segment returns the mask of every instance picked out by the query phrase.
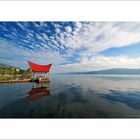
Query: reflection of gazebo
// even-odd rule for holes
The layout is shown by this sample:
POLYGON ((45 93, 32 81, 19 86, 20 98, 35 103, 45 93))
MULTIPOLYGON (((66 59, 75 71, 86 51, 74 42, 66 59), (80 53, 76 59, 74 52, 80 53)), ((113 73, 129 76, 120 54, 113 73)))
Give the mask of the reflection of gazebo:
POLYGON ((50 96, 51 95, 49 90, 45 87, 39 87, 37 88, 32 88, 31 91, 27 92, 29 93, 29 97, 28 95, 27 98, 29 100, 35 100, 45 96, 50 96))
MULTIPOLYGON (((45 78, 47 78, 46 74, 49 72, 52 65, 53 64, 44 65, 40 65, 33 63, 30 61, 28 61, 28 63, 33 73, 33 79, 37 78, 36 77, 36 75, 34 74, 39 73, 44 73, 45 74, 45 78)), ((44 78, 43 77, 40 77, 40 78, 44 78)), ((42 79, 44 80, 46 79, 42 79)), ((39 78, 39 77, 38 77, 38 78, 39 78)))

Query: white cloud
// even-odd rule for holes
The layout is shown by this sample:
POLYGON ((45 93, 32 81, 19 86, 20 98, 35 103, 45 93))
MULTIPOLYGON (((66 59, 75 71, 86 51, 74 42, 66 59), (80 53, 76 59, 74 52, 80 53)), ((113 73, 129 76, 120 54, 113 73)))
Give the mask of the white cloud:
POLYGON ((62 31, 58 28, 56 28, 55 32, 56 30, 56 34, 57 32, 58 34, 62 31))
POLYGON ((42 33, 43 38, 46 42, 47 41, 49 40, 48 36, 44 33, 42 33))
POLYGON ((5 26, 1 25, 0 24, 0 29, 4 31, 9 31, 5 26))
POLYGON ((28 39, 30 39, 34 36, 32 32, 29 32, 27 36, 28 39))
POLYGON ((76 28, 81 29, 82 25, 82 24, 83 23, 79 22, 74 23, 76 24, 76 28))
MULTIPOLYGON (((123 29, 121 27, 123 23, 121 24, 116 25, 116 23, 100 22, 95 23, 91 22, 89 23, 76 23, 77 26, 76 31, 77 29, 76 34, 72 34, 74 35, 70 37, 72 38, 67 38, 61 37, 61 42, 71 48, 75 49, 85 47, 95 53, 96 53, 100 52, 109 48, 116 47, 121 47, 135 43, 140 42, 140 32, 134 32, 132 26, 123 29)), ((138 25, 136 22, 135 28, 140 26, 140 22, 138 25)), ((126 26, 128 25, 123 25, 126 26)))
POLYGON ((66 26, 65 29, 67 33, 71 33, 72 32, 72 28, 70 26, 66 26))
POLYGON ((38 23, 34 22, 33 21, 34 26, 38 28, 40 28, 40 25, 38 23))
POLYGON ((17 22, 17 24, 20 28, 24 29, 25 28, 23 24, 21 22, 17 22))
POLYGON ((101 56, 99 54, 100 52, 113 47, 122 47, 133 44, 139 42, 140 42, 140 30, 138 31, 135 29, 140 28, 140 23, 135 23, 131 24, 129 23, 103 22, 96 22, 98 23, 92 22, 87 23, 79 22, 76 25, 75 31, 73 33, 70 37, 66 38, 67 34, 61 33, 60 38, 60 40, 61 44, 67 46, 67 47, 72 49, 73 51, 70 51, 69 56, 72 56, 74 51, 79 49, 85 48, 85 50, 83 51, 77 52, 79 56, 80 61, 72 64, 68 64, 60 67, 59 69, 65 71, 88 71, 105 69, 114 68, 140 68, 140 57, 134 58, 130 58, 126 56, 109 57, 101 56))
POLYGON ((58 64, 63 63, 67 61, 58 53, 54 51, 47 51, 43 50, 37 51, 38 52, 26 48, 26 49, 21 48, 15 44, 8 42, 7 42, 0 40, 0 49, 1 63, 4 63, 19 67, 23 68, 27 68, 28 66, 27 61, 29 60, 43 65, 44 64, 52 63, 53 65, 53 71, 57 72, 57 65, 60 65, 58 64))
POLYGON ((37 39, 41 40, 42 42, 43 39, 41 35, 37 34, 36 35, 37 39))
MULTIPOLYGON (((10 44, 10 46, 7 45, 7 48, 2 47, 2 43, 0 42, 1 51, 0 53, 3 58, 10 55, 13 60, 7 60, 14 64, 14 60, 16 61, 9 52, 13 52, 14 52, 15 57, 24 59, 18 61, 20 65, 20 61, 25 64, 26 59, 30 59, 39 63, 45 63, 45 62, 49 63, 51 62, 57 65, 61 63, 66 62, 67 58, 72 57, 74 58, 70 61, 78 58, 75 58, 74 54, 78 54, 79 63, 71 62, 75 64, 68 64, 63 66, 59 66, 59 68, 55 68, 59 71, 75 71, 96 70, 112 68, 140 68, 140 57, 134 58, 130 58, 126 56, 108 57, 98 55, 103 51, 110 48, 117 47, 122 47, 136 43, 140 42, 140 23, 136 22, 130 23, 132 22, 75 22, 73 29, 70 25, 65 27, 63 32, 61 31, 62 25, 56 23, 52 23, 56 29, 55 30, 56 34, 49 35, 48 36, 46 32, 42 33, 38 33, 28 28, 28 23, 16 23, 20 28, 24 29, 27 35, 22 41, 30 45, 28 47, 35 49, 32 52, 25 48, 23 49, 24 45, 20 48, 10 44), (6 53, 6 48, 10 51, 6 53), (66 51, 62 54, 59 52, 66 51), (36 35, 36 38, 33 37, 36 35)), ((47 24, 43 22, 39 24, 35 23, 34 24, 36 28, 40 28, 43 26, 47 26, 47 24)), ((18 32, 16 30, 12 34, 13 37, 17 35, 18 32)))
POLYGON ((140 57, 132 58, 125 56, 110 57, 100 56, 95 56, 89 59, 85 58, 83 58, 79 63, 69 64, 64 65, 61 67, 65 67, 65 72, 72 71, 90 71, 106 69, 117 68, 129 68, 131 69, 140 68, 140 57))
POLYGON ((140 57, 133 58, 126 56, 109 57, 102 56, 97 56, 93 58, 92 58, 89 63, 89 66, 91 63, 94 67, 95 66, 96 69, 99 69, 100 66, 100 69, 117 68, 132 68, 130 69, 136 68, 140 68, 140 57))

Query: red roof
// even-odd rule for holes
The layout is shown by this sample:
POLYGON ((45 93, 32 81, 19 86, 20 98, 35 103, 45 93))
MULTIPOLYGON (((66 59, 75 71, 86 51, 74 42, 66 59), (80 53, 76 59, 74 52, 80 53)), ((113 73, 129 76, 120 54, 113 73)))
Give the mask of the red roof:
POLYGON ((28 61, 28 63, 33 72, 49 72, 50 68, 52 65, 53 64, 44 65, 40 65, 33 63, 30 61, 28 61))

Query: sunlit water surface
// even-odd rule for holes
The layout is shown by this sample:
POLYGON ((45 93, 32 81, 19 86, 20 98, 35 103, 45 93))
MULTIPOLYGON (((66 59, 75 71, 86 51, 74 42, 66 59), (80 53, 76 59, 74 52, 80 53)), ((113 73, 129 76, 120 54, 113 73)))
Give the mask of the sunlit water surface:
POLYGON ((31 83, 4 84, 0 84, 0 117, 3 118, 140 118, 140 76, 136 75, 75 75, 70 75, 50 75, 51 82, 48 87, 45 91, 36 90, 32 89, 33 84, 31 83))

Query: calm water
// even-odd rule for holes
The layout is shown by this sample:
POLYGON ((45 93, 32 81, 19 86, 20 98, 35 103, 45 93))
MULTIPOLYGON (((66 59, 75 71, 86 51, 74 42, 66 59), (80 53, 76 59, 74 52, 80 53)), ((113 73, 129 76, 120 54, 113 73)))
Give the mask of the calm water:
POLYGON ((4 84, 0 84, 0 117, 3 118, 127 118, 140 118, 140 76, 130 75, 70 75, 50 75, 51 82, 46 89, 32 89, 33 83, 4 84))

